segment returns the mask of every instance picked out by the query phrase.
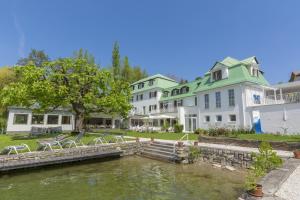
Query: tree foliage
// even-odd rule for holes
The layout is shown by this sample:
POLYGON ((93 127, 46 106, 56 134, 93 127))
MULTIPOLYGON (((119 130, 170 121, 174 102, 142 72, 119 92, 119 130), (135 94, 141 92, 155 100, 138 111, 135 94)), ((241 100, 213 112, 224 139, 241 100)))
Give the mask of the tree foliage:
MULTIPOLYGON (((15 82, 17 81, 17 77, 14 71, 11 67, 1 67, 0 70, 0 95, 1 93, 3 88, 11 83, 15 82)), ((7 114, 7 106, 6 106, 0 104, 0 133, 2 133, 6 126, 7 114)))
POLYGON ((80 48, 78 51, 74 51, 73 54, 73 58, 85 59, 87 60, 89 64, 96 64, 95 59, 95 58, 92 54, 88 52, 88 50, 80 48))
POLYGON ((129 62, 129 59, 126 55, 122 61, 121 62, 121 58, 119 50, 119 44, 116 42, 115 41, 112 53, 112 65, 110 69, 114 77, 114 79, 119 79, 132 83, 148 76, 146 70, 142 70, 140 66, 131 66, 129 62))
POLYGON ((43 65, 43 63, 50 61, 50 60, 47 54, 42 50, 31 49, 31 51, 28 56, 29 57, 24 58, 20 58, 17 63, 17 65, 22 66, 30 65, 34 65, 38 67, 42 67, 43 65))
POLYGON ((100 70, 95 64, 91 64, 87 59, 79 58, 64 58, 43 64, 43 68, 32 65, 28 65, 21 67, 16 67, 17 73, 21 74, 21 80, 15 83, 12 83, 4 88, 0 97, 2 105, 15 105, 27 107, 38 105, 37 111, 46 112, 59 107, 69 107, 76 114, 76 130, 81 130, 83 127, 83 121, 86 116, 93 112, 100 112, 112 114, 118 114, 126 116, 131 107, 129 103, 130 90, 128 83, 120 80, 114 80, 109 72, 104 70, 100 70))

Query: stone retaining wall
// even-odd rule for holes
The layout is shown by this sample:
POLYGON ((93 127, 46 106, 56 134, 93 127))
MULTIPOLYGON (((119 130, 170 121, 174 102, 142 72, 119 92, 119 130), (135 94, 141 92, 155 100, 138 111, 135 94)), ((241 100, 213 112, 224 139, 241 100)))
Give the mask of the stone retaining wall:
MULTIPOLYGON (((223 166, 232 166, 238 168, 249 168, 252 162, 252 158, 251 153, 247 152, 233 150, 229 150, 213 148, 206 147, 194 146, 200 150, 200 158, 205 162, 220 164, 223 166)), ((189 147, 188 146, 184 148, 187 152, 189 151, 189 147)))
POLYGON ((32 166, 40 166, 50 164, 56 164, 84 160, 104 157, 115 156, 119 155, 124 156, 136 154, 139 150, 141 144, 134 142, 129 142, 125 143, 119 143, 103 145, 91 146, 85 146, 76 148, 64 149, 57 149, 53 151, 44 151, 46 152, 38 151, 26 153, 8 155, 4 155, 0 156, 0 171, 6 171, 11 169, 15 169, 24 168, 32 166))

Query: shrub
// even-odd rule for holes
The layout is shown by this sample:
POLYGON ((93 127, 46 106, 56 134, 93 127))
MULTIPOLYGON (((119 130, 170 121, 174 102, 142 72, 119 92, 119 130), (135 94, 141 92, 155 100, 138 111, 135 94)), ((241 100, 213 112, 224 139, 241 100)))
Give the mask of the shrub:
POLYGON ((175 132, 178 133, 182 133, 183 131, 183 125, 177 124, 175 124, 174 129, 175 132))
POLYGON ((250 190, 255 188, 257 179, 263 176, 271 170, 281 166, 283 162, 281 158, 274 152, 271 146, 268 142, 261 142, 260 146, 259 147, 259 153, 253 153, 252 155, 254 162, 251 169, 247 173, 245 185, 247 190, 250 190))
POLYGON ((189 163, 193 163, 196 159, 200 157, 201 153, 200 149, 198 149, 198 148, 194 146, 190 146, 189 148, 189 152, 188 157, 189 163))
POLYGON ((204 129, 199 128, 195 130, 194 133, 195 134, 204 135, 208 135, 208 131, 204 129))

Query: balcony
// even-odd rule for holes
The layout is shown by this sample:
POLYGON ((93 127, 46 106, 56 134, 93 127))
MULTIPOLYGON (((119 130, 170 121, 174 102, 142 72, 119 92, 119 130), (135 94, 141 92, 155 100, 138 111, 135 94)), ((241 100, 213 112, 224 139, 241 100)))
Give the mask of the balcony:
POLYGON ((274 95, 270 95, 266 96, 263 103, 264 105, 277 104, 283 104, 296 103, 300 103, 300 92, 293 92, 289 93, 283 93, 281 96, 280 94, 274 95))

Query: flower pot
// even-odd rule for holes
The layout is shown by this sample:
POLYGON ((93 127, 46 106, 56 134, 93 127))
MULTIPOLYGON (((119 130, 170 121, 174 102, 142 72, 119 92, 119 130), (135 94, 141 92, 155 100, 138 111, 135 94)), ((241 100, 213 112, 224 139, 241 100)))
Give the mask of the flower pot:
POLYGON ((300 150, 296 150, 292 153, 294 153, 294 157, 297 159, 300 159, 300 150))
POLYGON ((194 146, 198 146, 198 141, 194 141, 194 146))
POLYGON ((256 184, 256 188, 248 191, 248 194, 255 197, 262 197, 263 196, 262 185, 258 184, 256 184))

